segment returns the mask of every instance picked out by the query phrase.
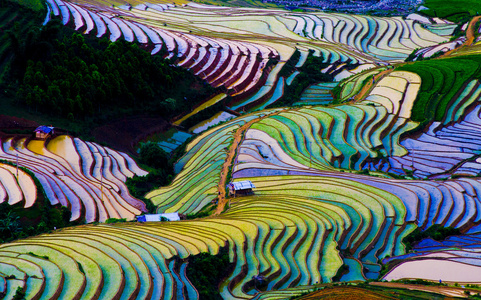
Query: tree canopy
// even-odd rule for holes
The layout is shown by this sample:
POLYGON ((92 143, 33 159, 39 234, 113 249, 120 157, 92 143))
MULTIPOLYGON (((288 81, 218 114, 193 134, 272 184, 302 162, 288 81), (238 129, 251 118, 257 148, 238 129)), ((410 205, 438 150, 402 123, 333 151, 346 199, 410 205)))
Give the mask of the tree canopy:
POLYGON ((214 92, 214 89, 188 71, 172 65, 171 61, 163 59, 161 55, 152 55, 134 43, 129 43, 123 40, 112 42, 106 38, 100 40, 85 36, 61 25, 56 19, 45 26, 29 32, 26 39, 16 35, 13 30, 11 38, 15 45, 15 59, 12 70, 19 83, 17 95, 21 102, 32 110, 73 119, 89 116, 99 116, 122 110, 130 112, 150 112, 161 116, 170 117, 181 112, 194 103, 201 101, 214 92))

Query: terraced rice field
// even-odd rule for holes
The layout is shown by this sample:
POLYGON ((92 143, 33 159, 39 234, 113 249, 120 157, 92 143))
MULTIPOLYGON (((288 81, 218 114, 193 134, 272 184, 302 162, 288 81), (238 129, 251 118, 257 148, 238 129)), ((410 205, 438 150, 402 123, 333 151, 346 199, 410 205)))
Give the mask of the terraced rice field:
POLYGON ((443 241, 436 241, 429 238, 423 240, 415 245, 412 253, 407 254, 386 259, 385 263, 395 260, 401 261, 391 271, 384 276, 386 280, 419 278, 431 280, 441 280, 445 282, 458 283, 472 283, 479 284, 480 260, 479 250, 480 246, 480 235, 478 233, 458 236, 450 237, 443 241), (451 272, 442 272, 447 269, 451 272))
POLYGON ((37 197, 37 189, 34 181, 26 172, 11 165, 2 163, 0 166, 0 178, 1 182, 0 191, 0 203, 7 202, 11 205, 19 203, 24 203, 24 208, 30 207, 34 204, 37 197))
POLYGON ((121 39, 146 45, 151 53, 162 55, 180 66, 188 69, 215 87, 223 87, 232 98, 229 107, 238 110, 263 108, 280 98, 272 95, 282 93, 280 85, 284 78, 277 74, 296 49, 300 49, 301 57, 295 67, 301 67, 310 50, 334 66, 328 72, 341 72, 339 79, 353 74, 343 70, 350 64, 366 65, 357 71, 372 67, 375 61, 402 61, 415 49, 435 46, 448 40, 450 36, 441 30, 429 30, 410 19, 405 20, 399 17, 385 18, 339 14, 313 13, 299 14, 273 9, 230 8, 189 3, 185 4, 159 3, 139 3, 128 5, 124 3, 81 1, 74 4, 60 0, 48 0, 47 4, 52 14, 61 19, 63 23, 87 34, 94 34, 98 37, 107 36, 113 41, 121 39))
POLYGON ((193 135, 174 128, 170 128, 170 129, 164 132, 152 135, 145 139, 143 141, 157 143, 162 149, 168 153, 170 153, 181 145, 188 139, 193 135))
POLYGON ((463 103, 464 95, 460 99, 456 100, 459 92, 472 88, 472 80, 477 78, 481 61, 481 57, 474 52, 470 55, 461 57, 450 57, 433 61, 432 60, 416 62, 412 64, 406 64, 396 69, 399 71, 408 71, 418 74, 422 79, 422 84, 417 99, 413 108, 412 119, 420 122, 437 121, 442 122, 446 117, 450 117, 448 111, 454 101, 463 103))
MULTIPOLYGON (((139 168, 133 160, 128 155, 100 145, 63 135, 46 142, 42 140, 32 140, 24 138, 6 138, 2 140, 0 151, 0 158, 26 168, 32 172, 40 183, 51 205, 60 204, 69 208, 72 214, 71 220, 81 220, 85 218, 87 223, 98 221, 102 222, 109 218, 122 218, 133 219, 135 215, 145 211, 145 204, 130 195, 124 183, 127 178, 135 175, 142 176, 148 173, 139 168)), ((0 175, 2 186, 0 190, 0 198, 10 204, 23 203, 25 207, 33 206, 37 191, 32 178, 20 169, 16 174, 16 168, 9 165, 1 164, 0 169, 0 175)))
MULTIPOLYGON (((479 125, 481 124, 480 113, 481 106, 477 103, 479 96, 479 91, 477 91, 477 82, 473 81, 468 91, 461 94, 458 98, 464 98, 462 108, 450 109, 444 125, 440 122, 434 122, 427 131, 416 138, 408 138, 399 143, 408 151, 407 155, 389 157, 380 161, 376 165, 372 163, 367 164, 366 167, 372 170, 379 169, 397 174, 405 174, 410 171, 416 178, 447 178, 452 175, 469 176, 477 176, 480 172, 480 160, 478 157, 481 150, 479 147, 479 125), (477 105, 472 110, 463 117, 462 116, 466 106, 471 104, 477 105), (452 120, 457 120, 454 124, 452 120)), ((452 106, 457 108, 457 102, 452 106)))
MULTIPOLYGON (((135 3, 47 0, 48 8, 53 17, 85 34, 140 43, 147 50, 193 72, 214 87, 221 87, 223 91, 179 119, 179 123, 214 104, 228 100, 226 111, 237 110, 241 117, 221 113, 190 130, 201 132, 187 146, 185 155, 175 164, 176 176, 170 185, 151 191, 145 196, 163 213, 195 214, 224 197, 224 182, 249 180, 256 186, 252 195, 228 199, 226 210, 218 215, 188 221, 104 224, 73 227, 0 245, 0 293, 11 299, 19 286, 28 299, 198 299, 200 295, 187 276, 189 257, 206 251, 215 255, 225 248, 234 267, 218 287, 224 299, 271 299, 298 294, 300 289, 322 283, 378 279, 382 262, 399 262, 384 279, 417 278, 477 283, 481 272, 478 255, 481 214, 481 180, 477 176, 481 171, 479 86, 477 56, 422 61, 391 68, 418 48, 417 56, 427 58, 438 52, 455 48, 460 40, 449 42, 454 29, 453 24, 415 15, 391 18, 316 12, 303 14, 281 10, 217 7, 194 3, 135 3), (335 83, 316 84, 305 90, 299 107, 261 110, 281 98, 285 87, 291 84, 310 54, 323 57, 330 65, 321 72, 334 75, 341 105, 329 105, 335 83), (402 239, 416 228, 425 229, 435 224, 458 228, 465 234, 439 243, 428 239, 416 245, 413 253, 406 254, 402 239), (267 290, 282 292, 260 294, 253 277, 264 276, 267 290), (300 53, 291 73, 282 73, 294 53, 300 53), (406 137, 409 132, 427 123, 426 131, 406 137), (222 119, 228 121, 211 129, 206 128, 222 119), (438 279, 442 269, 454 271, 438 279)), ((146 174, 125 153, 65 135, 46 141, 13 138, 2 139, 0 157, 32 170, 53 205, 59 203, 72 210, 72 220, 103 221, 111 217, 132 219, 146 210, 144 204, 130 196, 124 183, 127 177, 146 174)), ((9 165, 0 164, 0 202, 32 204, 37 191, 31 177, 9 165)), ((167 151, 175 147, 183 137, 173 134, 162 145, 167 151)))
MULTIPOLYGON (((434 224, 456 227, 469 232, 477 232, 481 218, 478 195, 481 182, 475 178, 459 178, 440 182, 391 179, 381 173, 374 173, 377 177, 371 177, 350 172, 370 166, 371 171, 395 171, 383 167, 381 158, 396 159, 410 154, 409 139, 401 140, 401 134, 415 128, 418 124, 410 120, 414 101, 420 90, 421 80, 417 74, 404 71, 393 71, 377 80, 366 98, 360 103, 327 107, 309 106, 278 111, 275 115, 270 111, 263 112, 268 116, 256 120, 246 132, 237 153, 232 173, 234 180, 251 180, 256 187, 255 196, 231 199, 229 210, 220 217, 242 219, 249 216, 256 217, 255 226, 243 225, 246 247, 262 239, 250 237, 246 233, 265 231, 259 223, 262 209, 270 207, 267 202, 273 202, 275 207, 269 210, 269 217, 289 227, 291 223, 280 207, 290 201, 297 203, 287 215, 296 215, 297 232, 281 252, 271 250, 274 257, 295 253, 290 263, 288 257, 283 265, 291 269, 283 269, 281 263, 276 269, 276 276, 290 276, 280 282, 269 275, 273 267, 265 267, 269 272, 263 272, 263 259, 246 254, 244 259, 248 266, 246 279, 258 274, 266 275, 269 290, 317 282, 329 282, 343 264, 348 266, 348 272, 341 276, 341 281, 364 280, 378 277, 380 269, 379 261, 387 256, 397 256, 405 253, 401 240, 416 227, 426 228, 434 224), (325 227, 317 227, 314 236, 323 235, 326 241, 316 242, 316 237, 301 234, 301 228, 311 228, 316 222, 307 218, 308 209, 301 205, 315 200, 317 207, 331 208, 334 213, 323 211, 322 216, 330 220, 325 227), (305 251, 311 252, 319 243, 323 244, 320 259, 306 253, 308 260, 303 259, 305 251), (309 247, 298 246, 309 240, 309 247), (315 271, 308 268, 316 265, 315 271)), ((220 136, 232 137, 234 123, 244 117, 208 131, 195 140, 179 167, 183 168, 175 180, 185 180, 165 189, 147 195, 154 201, 156 196, 164 194, 161 199, 178 198, 165 206, 159 206, 159 212, 179 211, 189 213, 199 211, 207 202, 215 199, 215 180, 207 182, 205 174, 189 167, 199 152, 206 153, 202 165, 211 167, 219 155, 227 155, 222 151, 199 150, 204 140, 219 143, 223 141, 220 136), (196 196, 185 194, 195 189, 196 196), (202 178, 202 181, 193 180, 188 178, 202 178), (194 189, 185 186, 195 184, 194 189), (202 189, 211 191, 206 194, 202 189)), ((471 99, 478 83, 474 80, 452 105, 458 108, 447 114, 454 120, 461 122, 461 116, 473 100, 466 105, 466 99, 471 99)), ((475 125, 480 111, 476 108, 465 115, 465 119, 475 125)), ((232 287, 230 293, 240 297, 246 289, 232 287)), ((226 281, 238 283, 235 271, 226 281)), ((272 227, 272 221, 261 219, 272 227)), ((255 119, 263 114, 248 116, 255 119)), ((445 125, 453 123, 450 118, 445 125)), ((278 238, 278 244, 285 239, 278 238)))
POLYGON ((396 73, 379 82, 363 103, 354 105, 344 105, 332 107, 307 107, 293 109, 265 119, 252 125, 247 132, 233 173, 243 170, 253 168, 271 168, 278 169, 284 167, 292 170, 303 169, 334 170, 334 168, 354 169, 359 170, 368 158, 377 158, 380 154, 402 156, 407 151, 398 144, 398 138, 400 134, 415 127, 416 123, 409 121, 410 109, 416 95, 412 93, 419 87, 419 83, 410 83, 403 77, 395 77, 396 73), (396 85, 398 89, 397 94, 387 94, 385 91, 390 84, 397 84, 397 80, 403 82, 405 87, 396 85), (386 97, 377 95, 384 93, 386 97))
MULTIPOLYGON (((271 219, 284 224, 291 224, 279 208, 289 201, 294 201, 294 206, 287 215, 295 215, 295 220, 306 222, 305 226, 312 226, 304 214, 298 215, 305 210, 300 204, 315 200, 317 209, 321 206, 332 208, 335 213, 323 212, 324 218, 334 218, 324 230, 336 244, 331 247, 324 240, 323 245, 324 252, 337 247, 342 250, 343 256, 333 254, 320 258, 320 262, 313 264, 319 266, 313 279, 307 280, 303 259, 299 257, 301 249, 307 248, 294 243, 299 239, 305 241, 310 239, 298 234, 290 242, 295 250, 294 263, 287 263, 291 268, 295 265, 298 271, 282 271, 282 264, 280 274, 289 274, 299 279, 288 279, 287 283, 279 284, 269 278, 268 288, 283 288, 300 284, 312 284, 314 279, 320 282, 329 282, 343 263, 349 265, 349 272, 343 275, 341 280, 364 280, 368 278, 377 278, 380 268, 377 261, 383 257, 405 253, 400 240, 418 225, 424 229, 434 224, 457 227, 476 232, 476 225, 481 219, 479 212, 478 189, 479 181, 475 179, 459 179, 443 182, 410 181, 371 177, 349 173, 333 172, 336 168, 328 168, 328 164, 322 164, 319 159, 308 168, 309 161, 304 153, 304 164, 299 163, 299 153, 308 151, 304 141, 285 143, 284 147, 290 151, 287 156, 272 132, 252 138, 250 132, 257 132, 256 126, 267 126, 271 119, 284 118, 290 114, 300 114, 306 108, 284 111, 253 124, 246 134, 238 155, 233 177, 251 180, 256 187, 255 196, 231 200, 231 208, 222 217, 241 219, 251 215, 249 207, 253 206, 252 217, 260 218, 262 209, 269 207, 266 201, 274 203, 268 214, 271 219), (246 161, 248 154, 257 152, 257 161, 246 161), (296 149, 290 149, 294 145, 298 145, 296 149)), ((250 255, 246 262, 262 267, 262 259, 254 260, 250 255)), ((252 230, 262 231, 261 225, 256 221, 252 230)), ((247 274, 247 278, 257 274, 266 274, 257 270, 247 274)), ((291 246, 287 246, 281 253, 290 253, 291 246)), ((282 123, 270 125, 278 130, 282 123)), ((235 276, 231 275, 227 281, 234 280, 235 276)), ((244 231, 250 227, 243 224, 244 231)), ((250 246, 248 236, 246 243, 250 246)), ((315 235, 319 237, 320 230, 315 235)), ((294 123, 287 127, 292 128, 294 123)))
POLYGON ((199 135, 188 145, 186 154, 179 160, 175 166, 175 170, 178 174, 171 185, 153 191, 147 194, 146 198, 150 199, 157 207, 157 211, 162 212, 179 212, 184 214, 195 213, 199 211, 205 206, 217 198, 217 185, 220 178, 223 164, 227 156, 229 147, 233 140, 234 136, 234 132, 244 124, 265 114, 266 113, 252 113, 228 122, 224 124, 206 131, 199 135))
MULTIPOLYGON (((256 292, 251 283, 252 275, 261 274, 268 278, 269 289, 311 284, 317 282, 329 282, 343 262, 336 246, 348 249, 354 257, 363 257, 359 253, 372 252, 370 246, 377 244, 377 222, 370 226, 373 210, 383 210, 382 199, 373 194, 372 202, 361 204, 355 201, 346 205, 328 195, 308 196, 288 196, 244 198, 235 203, 229 211, 222 216, 200 220, 165 223, 98 225, 64 229, 55 233, 18 241, 0 246, 0 257, 9 257, 0 264, 2 276, 10 287, 14 282, 26 288, 27 297, 57 295, 63 298, 75 295, 79 297, 120 298, 126 297, 168 299, 175 294, 188 298, 196 296, 182 272, 186 257, 203 252, 217 253, 221 247, 228 247, 231 261, 235 264, 234 270, 219 287, 223 298, 250 298, 256 292), (359 206, 363 208, 360 215, 352 220, 348 212, 359 206), (361 237, 373 235, 364 243, 361 237), (34 274, 38 274, 33 281, 34 274)), ((390 226, 389 234, 399 235, 404 229, 390 226)), ((397 250, 387 244, 386 251, 390 253, 397 250)))
MULTIPOLYGON (((359 175, 355 181, 349 176, 338 178, 326 174, 322 176, 280 176, 250 178, 258 188, 255 196, 234 199, 229 210, 220 216, 188 221, 137 224, 133 223, 72 227, 54 233, 0 245, 0 257, 7 257, 0 266, 8 287, 15 284, 25 287, 29 295, 60 295, 60 299, 70 294, 81 297, 122 298, 134 295, 141 298, 152 297, 169 299, 175 294, 183 298, 197 297, 195 291, 183 273, 188 256, 204 252, 217 253, 221 247, 228 247, 231 262, 235 264, 234 270, 221 284, 220 291, 223 298, 249 299, 257 292, 252 283, 252 276, 262 274, 267 280, 269 289, 283 289, 300 285, 330 282, 342 264, 350 264, 349 272, 343 277, 361 279, 376 277, 380 269, 378 258, 405 254, 400 240, 416 226, 405 222, 419 217, 412 215, 414 211, 423 211, 420 207, 407 211, 417 203, 404 203, 401 197, 368 183, 369 177, 359 175), (33 277, 31 268, 49 275, 33 277)), ((477 229, 468 224, 464 228, 477 229)))
POLYGON ((333 97, 330 91, 339 83, 334 82, 330 83, 321 83, 312 85, 305 90, 301 96, 300 101, 294 103, 294 105, 304 104, 319 105, 325 105, 329 104, 333 101, 333 97))

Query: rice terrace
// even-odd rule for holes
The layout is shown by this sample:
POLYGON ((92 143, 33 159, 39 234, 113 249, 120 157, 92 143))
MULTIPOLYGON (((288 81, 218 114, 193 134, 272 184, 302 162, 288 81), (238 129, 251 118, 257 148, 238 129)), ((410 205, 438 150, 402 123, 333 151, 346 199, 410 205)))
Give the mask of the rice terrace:
POLYGON ((0 0, 0 299, 118 299, 454 299, 458 298, 481 299, 481 0, 117 0, 0 0))

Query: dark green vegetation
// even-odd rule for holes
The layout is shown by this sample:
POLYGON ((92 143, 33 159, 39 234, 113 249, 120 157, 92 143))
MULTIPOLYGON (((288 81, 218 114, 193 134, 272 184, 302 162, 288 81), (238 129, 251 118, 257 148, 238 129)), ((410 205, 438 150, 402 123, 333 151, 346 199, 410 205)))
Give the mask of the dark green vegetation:
POLYGON ((481 1, 477 0, 425 0, 423 5, 429 8, 429 10, 424 10, 420 12, 429 16, 434 17, 438 17, 447 19, 454 22, 459 22, 467 16, 472 16, 481 14, 481 1))
POLYGON ((18 287, 14 296, 12 299, 15 300, 21 300, 25 299, 25 293, 21 287, 18 287))
MULTIPOLYGON (((342 88, 341 84, 339 84, 335 86, 331 91, 332 94, 335 102, 340 102, 341 92, 342 92, 342 88)), ((363 82, 362 85, 364 86, 366 83, 367 82, 363 82)))
MULTIPOLYGON (((405 246, 406 253, 412 250, 414 245, 424 239, 429 238, 433 239, 437 241, 441 241, 445 239, 450 236, 460 235, 461 231, 457 228, 449 227, 444 227, 438 224, 436 224, 423 231, 418 227, 403 239, 402 241, 405 246)), ((395 259, 386 264, 382 264, 382 268, 380 272, 380 278, 386 274, 394 267, 398 264, 404 260, 395 259)), ((419 282, 402 282, 406 283, 421 284, 426 280, 419 279, 415 279, 419 282)), ((432 282, 426 281, 430 283, 432 282)))
POLYGON ((206 108, 191 116, 182 122, 181 125, 185 128, 189 128, 199 123, 212 117, 220 111, 224 110, 226 105, 230 100, 230 97, 227 97, 213 105, 206 108))
MULTIPOLYGON (((157 143, 149 142, 143 144, 140 148, 138 160, 140 167, 149 172, 149 174, 142 176, 135 176, 131 178, 127 178, 126 185, 128 188, 131 195, 141 200, 145 203, 147 208, 150 213, 156 212, 156 206, 148 199, 144 197, 147 193, 162 186, 169 185, 172 181, 175 174, 173 166, 176 161, 184 155, 186 147, 195 137, 195 135, 193 135, 171 153, 170 155, 161 148, 157 143)), ((208 214, 196 215, 195 218, 202 217, 210 215, 210 213, 206 213, 208 214)))
MULTIPOLYGON (((458 25, 453 32, 451 36, 450 41, 453 41, 461 37, 466 35, 466 34, 465 30, 462 30, 463 27, 465 23, 467 23, 471 21, 472 17, 468 15, 467 15, 462 18, 462 19, 458 21, 458 25)), ((480 26, 476 27, 474 28, 480 28, 478 27, 480 26)), ((475 35, 477 34, 476 32, 475 35)))
POLYGON ((296 49, 279 73, 279 76, 282 76, 286 78, 290 76, 296 69, 295 65, 296 65, 300 58, 301 54, 301 52, 297 49, 296 49))
MULTIPOLYGON (((196 213, 186 215, 186 219, 194 219, 207 217, 211 215, 211 213, 213 210, 209 211, 203 211, 196 213)), ((214 208, 213 206, 212 208, 214 208)))
POLYGON ((124 218, 120 219, 114 218, 110 218, 106 220, 105 223, 106 224, 112 224, 125 222, 128 221, 124 218))
POLYGON ((155 143, 146 143, 141 146, 139 153, 139 162, 157 169, 161 168, 162 169, 169 169, 173 167, 169 162, 169 154, 166 152, 155 143))
MULTIPOLYGON (((298 69, 301 73, 295 78, 290 86, 286 86, 284 94, 279 100, 268 106, 268 108, 276 107, 291 106, 294 102, 300 101, 300 97, 303 91, 309 86, 316 83, 323 82, 328 82, 333 80, 333 74, 328 74, 322 73, 321 70, 326 68, 329 64, 323 62, 323 58, 321 54, 320 58, 310 55, 302 67, 298 69)), ((289 71, 294 69, 289 63, 283 68, 287 68, 289 71)))
POLYGON ((206 205, 203 209, 196 213, 187 214, 186 217, 187 220, 191 219, 204 218, 212 215, 215 211, 217 206, 214 204, 208 204, 210 205, 206 205))
POLYGON ((458 228, 448 227, 444 227, 438 224, 436 224, 423 231, 419 228, 417 228, 412 232, 404 238, 402 242, 406 245, 406 251, 411 250, 414 243, 418 242, 426 238, 431 238, 437 241, 441 241, 450 236, 462 234, 458 228))
POLYGON ((15 2, 4 0, 0 0, 0 83, 5 75, 9 70, 9 63, 13 56, 12 50, 19 47, 11 37, 15 34, 21 36, 28 37, 34 34, 34 28, 36 24, 41 24, 46 13, 46 9, 42 1, 33 0, 17 1, 21 3, 31 3, 32 9, 27 8, 15 2))
POLYGON ((22 6, 23 6, 35 11, 42 12, 46 11, 45 6, 45 1, 39 0, 12 0, 22 6))
POLYGON ((213 300, 214 299, 222 299, 219 293, 219 289, 218 287, 221 281, 231 270, 234 264, 230 263, 228 249, 225 248, 220 250, 217 255, 212 255, 209 253, 201 253, 198 255, 189 257, 189 263, 187 267, 187 276, 199 293, 199 299, 213 300))
POLYGON ((29 109, 49 114, 60 115, 72 119, 88 117, 107 117, 115 115, 122 109, 131 113, 150 112, 167 117, 183 112, 193 103, 197 102, 211 94, 214 90, 203 83, 192 74, 180 68, 172 67, 169 61, 157 56, 152 56, 137 45, 120 40, 113 43, 106 39, 87 39, 82 35, 62 26, 58 21, 51 21, 26 41, 20 41, 23 37, 15 36, 21 46, 16 52, 16 59, 12 66, 19 82, 18 97, 29 109), (31 53, 30 49, 42 49, 31 53))
POLYGON ((333 282, 339 282, 343 275, 347 274, 349 271, 349 266, 346 264, 344 262, 338 270, 336 274, 332 279, 333 282))
POLYGON ((452 99, 468 84, 471 79, 481 79, 481 56, 477 55, 450 58, 422 61, 402 66, 395 70, 411 71, 420 75, 422 82, 420 91, 417 97, 412 110, 412 120, 420 122, 425 124, 430 121, 442 121, 452 99))
MULTIPOLYGON (((22 203, 11 205, 6 202, 0 203, 0 243, 8 242, 19 238, 23 238, 48 232, 56 228, 61 228, 80 224, 82 222, 69 222, 71 214, 67 208, 59 205, 51 206, 40 183, 28 169, 21 167, 21 169, 29 174, 34 180, 37 190, 37 198, 35 204, 29 208, 24 208, 22 203)), ((2 163, 9 163, 3 160, 2 163)))
MULTIPOLYGON (((146 204, 148 211, 152 213, 155 212, 156 208, 149 199, 144 198, 145 194, 161 186, 168 185, 173 179, 174 172, 173 171, 173 161, 169 159, 169 155, 155 143, 146 143, 141 146, 138 160, 141 165, 139 165, 150 173, 144 176, 135 176, 127 179, 126 184, 132 196, 142 200, 146 204)), ((181 147, 180 152, 186 147, 181 147)))
POLYGON ((152 56, 137 45, 120 40, 114 43, 106 38, 99 40, 93 34, 88 36, 82 35, 63 25, 56 19, 52 20, 45 26, 41 26, 47 11, 39 13, 15 3, 2 0, 0 8, 0 64, 0 87, 2 91, 0 98, 0 105, 5 114, 20 116, 35 120, 40 123, 48 123, 88 137, 94 127, 109 123, 124 116, 149 115, 169 119, 190 109, 193 103, 201 102, 215 92, 213 88, 188 71, 171 65, 170 60, 165 60, 159 55, 152 56))

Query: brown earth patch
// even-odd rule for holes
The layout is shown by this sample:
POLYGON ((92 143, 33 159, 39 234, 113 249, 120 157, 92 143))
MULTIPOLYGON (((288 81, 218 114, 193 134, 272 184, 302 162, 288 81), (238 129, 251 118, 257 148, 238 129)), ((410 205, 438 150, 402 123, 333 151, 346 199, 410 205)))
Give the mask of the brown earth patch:
POLYGON ((161 117, 141 116, 136 116, 134 117, 130 117, 117 120, 105 125, 100 126, 92 130, 92 136, 99 142, 104 142, 114 149, 136 155, 134 147, 139 141, 154 133, 164 131, 170 128, 170 123, 161 117))
POLYGON ((37 122, 17 117, 4 115, 0 115, 0 129, 21 129, 37 127, 40 125, 37 122))
POLYGON ((477 28, 475 28, 476 23, 480 20, 481 20, 481 16, 477 16, 477 17, 472 18, 466 30, 466 35, 467 39, 464 45, 467 46, 468 46, 472 45, 474 41, 477 28))
POLYGON ((465 289, 461 288, 444 286, 430 286, 414 284, 407 284, 392 282, 371 282, 370 284, 372 285, 391 288, 400 288, 404 289, 417 290, 421 291, 434 293, 443 295, 447 297, 467 297, 464 293, 465 289))
POLYGON ((360 101, 365 99, 380 80, 393 71, 395 69, 388 69, 379 73, 374 76, 374 84, 371 79, 366 83, 358 94, 354 96, 354 100, 356 101, 360 101))
POLYGON ((282 110, 267 114, 263 116, 252 120, 246 123, 235 131, 234 136, 234 140, 229 149, 228 154, 224 163, 220 174, 220 178, 217 189, 218 189, 218 202, 216 210, 215 215, 218 215, 222 213, 228 201, 225 188, 227 183, 227 176, 237 154, 237 151, 240 146, 242 142, 244 137, 244 133, 249 129, 251 125, 267 117, 279 114, 282 110))
POLYGON ((297 299, 310 300, 319 299, 342 300, 373 300, 396 299, 385 295, 364 289, 355 287, 337 287, 333 288, 328 288, 303 296, 297 299))
POLYGON ((475 36, 477 27, 476 29, 475 27, 476 23, 480 20, 481 20, 481 16, 476 16, 478 17, 473 17, 470 21, 466 30, 466 40, 461 46, 454 49, 448 51, 439 57, 446 57, 456 52, 460 49, 464 47, 468 47, 472 45, 476 36, 475 36))

